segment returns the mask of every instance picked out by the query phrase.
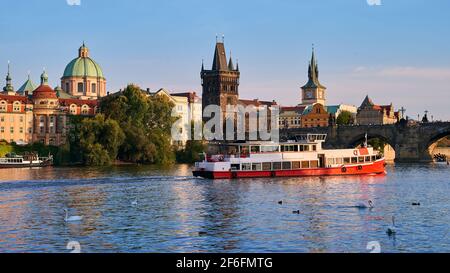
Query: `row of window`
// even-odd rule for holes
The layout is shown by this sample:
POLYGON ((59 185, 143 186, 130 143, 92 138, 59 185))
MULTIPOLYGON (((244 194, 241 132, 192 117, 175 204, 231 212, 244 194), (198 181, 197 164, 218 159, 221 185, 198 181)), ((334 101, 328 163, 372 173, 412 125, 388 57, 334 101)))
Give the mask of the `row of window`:
MULTIPOLYGON (((0 116, 0 122, 5 122, 5 118, 4 116, 0 116)), ((15 120, 14 116, 10 116, 10 121, 12 124, 15 120)), ((19 119, 20 122, 23 122, 24 121, 24 117, 22 116, 20 116, 19 119)))
MULTIPOLYGON (((5 129, 2 125, 0 128, 0 133, 4 133, 5 131, 5 129)), ((24 131, 23 127, 20 127, 19 129, 19 133, 23 133, 24 131)), ((10 127, 10 133, 13 134, 14 132, 14 127, 10 127)), ((31 131, 31 128, 30 129, 31 131)))
POLYGON ((319 168, 319 160, 313 160, 311 161, 304 161, 282 162, 269 162, 257 163, 253 163, 231 164, 231 171, 268 171, 287 170, 310 169, 319 168))
MULTIPOLYGON (((77 92, 80 93, 84 93, 85 89, 83 88, 85 87, 84 83, 78 83, 77 86, 77 92)), ((91 86, 91 93, 97 93, 97 88, 95 87, 97 87, 96 83, 92 83, 91 86)), ((69 91, 70 89, 70 83, 66 83, 66 91, 69 91)))
MULTIPOLYGON (((320 166, 319 160, 312 160, 308 161, 299 161, 273 162, 253 163, 231 164, 231 171, 266 171, 289 170, 308 169, 312 169, 319 168, 320 166)), ((333 158, 327 159, 328 166, 335 165, 340 165, 353 164, 373 162, 381 158, 380 156, 362 156, 364 157, 333 158)))
MULTIPOLYGON (((16 112, 20 112, 21 110, 21 103, 17 101, 13 103, 13 111, 16 112)), ((7 102, 5 101, 1 101, 0 104, 0 112, 6 112, 7 110, 7 102)))
MULTIPOLYGON (((292 144, 288 144, 284 145, 264 146, 250 146, 250 152, 253 153, 266 153, 285 152, 302 152, 317 151, 317 145, 312 145, 292 144)), ((241 147, 241 151, 243 154, 248 153, 248 148, 246 147, 241 147)))
POLYGON ((327 165, 340 165, 351 164, 366 163, 373 162, 381 158, 382 157, 378 155, 376 156, 366 156, 354 157, 334 158, 327 158, 327 165))

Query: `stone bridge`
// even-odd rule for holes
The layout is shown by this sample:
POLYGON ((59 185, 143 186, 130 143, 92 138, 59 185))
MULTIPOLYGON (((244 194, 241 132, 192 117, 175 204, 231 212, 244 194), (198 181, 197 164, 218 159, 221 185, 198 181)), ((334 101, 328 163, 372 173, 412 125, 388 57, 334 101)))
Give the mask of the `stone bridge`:
POLYGON ((432 161, 432 152, 436 146, 438 141, 450 135, 450 122, 435 122, 431 123, 423 123, 415 125, 396 124, 394 125, 379 125, 365 126, 361 125, 355 126, 335 126, 316 128, 284 129, 279 131, 281 140, 294 139, 296 135, 310 133, 324 133, 328 135, 325 145, 326 148, 353 148, 364 142, 366 132, 369 139, 379 138, 385 141, 394 148, 397 162, 428 162, 432 161))

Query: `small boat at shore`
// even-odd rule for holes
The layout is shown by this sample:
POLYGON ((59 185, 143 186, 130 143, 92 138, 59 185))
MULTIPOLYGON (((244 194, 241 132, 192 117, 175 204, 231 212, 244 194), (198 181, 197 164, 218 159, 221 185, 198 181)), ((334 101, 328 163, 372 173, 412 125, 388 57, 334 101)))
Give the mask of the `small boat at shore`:
POLYGON ((371 147, 367 147, 352 149, 323 149, 322 145, 325 141, 327 135, 320 134, 299 135, 296 141, 283 143, 263 142, 253 142, 229 144, 223 144, 227 151, 223 154, 209 156, 205 155, 204 161, 195 163, 194 176, 212 179, 227 179, 273 177, 290 177, 323 176, 366 175, 372 175, 385 174, 385 158, 371 147))
POLYGON ((19 168, 40 167, 44 167, 53 165, 53 158, 52 154, 47 157, 40 157, 35 153, 27 153, 22 156, 13 154, 10 154, 3 158, 0 158, 0 168, 19 168))

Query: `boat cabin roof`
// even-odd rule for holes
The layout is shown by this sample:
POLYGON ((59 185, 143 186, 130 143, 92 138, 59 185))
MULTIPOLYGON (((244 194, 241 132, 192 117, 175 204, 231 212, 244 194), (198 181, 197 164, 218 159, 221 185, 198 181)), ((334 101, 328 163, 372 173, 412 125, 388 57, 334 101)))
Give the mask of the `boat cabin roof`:
POLYGON ((241 143, 230 143, 224 144, 222 145, 229 146, 233 146, 237 147, 238 146, 242 147, 255 146, 272 146, 287 145, 308 144, 315 144, 323 142, 327 141, 326 140, 327 135, 325 134, 306 134, 304 135, 298 135, 296 136, 296 140, 290 140, 286 142, 261 141, 249 141, 241 143))

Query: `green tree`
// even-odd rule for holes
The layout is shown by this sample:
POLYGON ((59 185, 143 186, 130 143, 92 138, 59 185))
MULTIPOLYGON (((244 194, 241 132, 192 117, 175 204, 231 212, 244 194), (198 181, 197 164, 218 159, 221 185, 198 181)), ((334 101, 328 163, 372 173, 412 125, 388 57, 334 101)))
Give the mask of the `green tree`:
POLYGON ((125 137, 124 133, 117 122, 111 119, 106 119, 104 115, 99 114, 92 118, 86 118, 82 120, 78 130, 79 145, 82 156, 83 163, 89 165, 107 165, 112 163, 112 161, 116 159, 118 155, 119 148, 123 143, 125 137))
POLYGON ((336 124, 341 125, 349 125, 354 123, 354 118, 352 113, 348 111, 342 111, 339 115, 336 121, 336 124))
POLYGON ((120 125, 125 135, 125 140, 119 149, 119 158, 126 161, 140 163, 147 163, 168 164, 174 162, 174 154, 171 142, 171 128, 176 119, 171 116, 174 105, 168 101, 168 99, 161 96, 149 96, 141 90, 138 86, 132 85, 128 85, 124 91, 118 94, 106 97, 102 102, 100 107, 103 114, 108 118, 116 120, 120 125))

